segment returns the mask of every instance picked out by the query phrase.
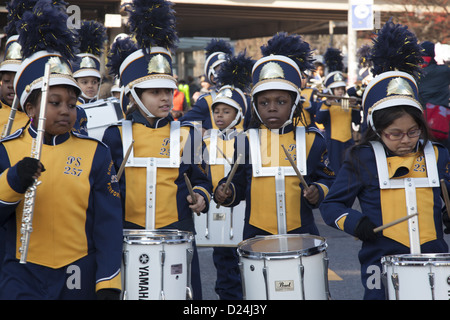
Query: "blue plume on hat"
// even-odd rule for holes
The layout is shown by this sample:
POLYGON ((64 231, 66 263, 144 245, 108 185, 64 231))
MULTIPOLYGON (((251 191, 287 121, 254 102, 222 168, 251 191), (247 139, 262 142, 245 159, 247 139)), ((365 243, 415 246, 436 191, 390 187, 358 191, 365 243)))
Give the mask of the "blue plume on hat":
POLYGON ((329 48, 328 47, 324 55, 324 61, 328 68, 328 72, 339 71, 343 72, 344 68, 343 61, 343 57, 341 52, 338 48, 329 48))
POLYGON ((63 2, 57 2, 50 0, 39 0, 35 5, 31 11, 24 12, 23 17, 17 24, 17 28, 24 58, 28 57, 37 52, 43 50, 50 52, 58 52, 64 58, 69 61, 73 59, 77 51, 79 44, 77 40, 76 33, 67 27, 67 21, 68 17, 66 13, 65 7, 63 2))
POLYGON ((172 52, 177 48, 178 42, 178 37, 176 29, 176 21, 175 12, 172 8, 172 2, 161 0, 133 0, 133 2, 125 5, 125 9, 129 14, 129 24, 130 30, 135 36, 138 46, 143 49, 148 49, 155 46, 165 48, 172 52))
POLYGON ((23 17, 24 12, 32 10, 34 6, 38 0, 12 0, 6 4, 7 12, 8 10, 7 17, 7 24, 4 29, 6 34, 7 34, 8 38, 14 35, 18 34, 16 27, 17 27, 17 22, 21 20, 23 17))
POLYGON ((220 39, 212 39, 207 45, 205 48, 205 56, 207 57, 212 54, 216 52, 222 52, 229 55, 232 55, 232 50, 231 46, 227 41, 220 39))
POLYGON ((245 92, 249 90, 252 82, 252 69, 255 61, 246 55, 246 50, 237 55, 230 57, 222 64, 217 77, 220 86, 226 85, 230 85, 240 89, 245 92))
POLYGON ((365 44, 358 49, 357 53, 359 66, 362 67, 367 67, 371 65, 369 58, 370 59, 371 46, 367 44, 365 44))
POLYGON ((133 41, 131 37, 127 37, 123 38, 117 38, 111 47, 110 51, 108 55, 108 60, 106 66, 109 70, 110 75, 118 77, 120 73, 120 67, 122 63, 130 54, 134 52, 138 49, 137 45, 135 41, 133 41))
POLYGON ((90 20, 92 21, 82 21, 80 28, 78 32, 80 41, 79 49, 80 53, 88 53, 92 54, 96 56, 100 56, 102 52, 104 42, 107 40, 106 29, 102 24, 96 21, 90 20))
POLYGON ((392 23, 392 17, 381 29, 373 40, 373 45, 370 58, 373 64, 371 71, 374 76, 378 75, 384 72, 391 71, 402 71, 414 76, 418 76, 421 72, 419 64, 420 65, 423 61, 421 56, 422 50, 414 33, 409 30, 407 26, 392 23))
POLYGON ((263 56, 276 55, 281 55, 286 56, 291 59, 297 64, 301 71, 311 70, 315 68, 313 64, 315 60, 313 57, 313 53, 310 47, 309 43, 305 42, 300 35, 289 35, 285 32, 279 32, 270 39, 267 44, 261 47, 261 52, 263 56))

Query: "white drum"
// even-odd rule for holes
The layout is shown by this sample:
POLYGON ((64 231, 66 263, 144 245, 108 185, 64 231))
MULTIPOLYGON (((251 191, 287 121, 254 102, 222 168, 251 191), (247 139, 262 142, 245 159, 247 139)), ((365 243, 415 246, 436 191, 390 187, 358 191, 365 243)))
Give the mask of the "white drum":
POLYGON ((192 299, 192 292, 190 283, 191 271, 191 262, 193 254, 193 233, 176 230, 160 229, 162 230, 142 230, 126 229, 124 232, 124 241, 122 270, 123 288, 124 292, 123 297, 124 300, 181 300, 192 299))
POLYGON ((110 98, 99 100, 94 102, 81 105, 81 106, 85 111, 88 119, 87 124, 88 135, 97 139, 102 140, 104 132, 108 126, 116 123, 123 118, 123 113, 118 99, 110 98))
POLYGON ((193 214, 196 231, 195 240, 196 238, 196 245, 202 247, 236 247, 243 239, 243 234, 245 211, 245 201, 232 208, 222 207, 216 208, 216 203, 212 200, 210 204, 210 209, 208 213, 199 215, 193 214))
POLYGON ((434 254, 411 254, 395 255, 382 257, 381 261, 383 266, 383 276, 385 277, 386 291, 389 300, 450 300, 450 254, 442 253, 434 254))
POLYGON ((249 300, 329 300, 328 275, 328 259, 326 251, 327 246, 326 241, 323 237, 301 234, 293 234, 291 235, 282 235, 260 236, 246 240, 239 244, 238 249, 243 287, 244 299, 249 300))

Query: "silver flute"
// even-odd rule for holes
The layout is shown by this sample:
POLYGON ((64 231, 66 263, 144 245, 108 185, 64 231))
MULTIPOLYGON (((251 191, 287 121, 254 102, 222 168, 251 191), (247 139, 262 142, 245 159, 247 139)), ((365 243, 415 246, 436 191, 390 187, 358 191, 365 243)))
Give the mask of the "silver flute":
POLYGON ((2 131, 1 137, 2 139, 7 136, 11 133, 12 125, 15 118, 16 112, 18 108, 18 99, 17 95, 15 95, 9 116, 8 121, 4 126, 3 133, 2 131))
MULTIPOLYGON (((28 250, 30 239, 30 235, 32 231, 32 224, 34 209, 37 186, 42 182, 37 179, 35 180, 25 193, 24 203, 21 228, 21 247, 19 248, 20 256, 20 263, 24 264, 26 263, 28 250)), ((31 151, 31 157, 39 160, 41 153, 44 136, 45 128, 47 100, 50 76, 50 64, 46 62, 42 87, 41 91, 42 91, 38 124, 36 139, 33 139, 31 151)))

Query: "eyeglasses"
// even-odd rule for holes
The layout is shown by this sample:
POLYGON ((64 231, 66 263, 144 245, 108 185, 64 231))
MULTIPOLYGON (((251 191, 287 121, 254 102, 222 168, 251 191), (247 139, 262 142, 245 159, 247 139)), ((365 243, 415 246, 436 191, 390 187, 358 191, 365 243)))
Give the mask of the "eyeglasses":
POLYGON ((385 133, 383 131, 384 136, 390 140, 395 141, 401 140, 406 135, 410 138, 414 138, 420 136, 422 132, 422 130, 418 129, 414 129, 407 132, 385 133))

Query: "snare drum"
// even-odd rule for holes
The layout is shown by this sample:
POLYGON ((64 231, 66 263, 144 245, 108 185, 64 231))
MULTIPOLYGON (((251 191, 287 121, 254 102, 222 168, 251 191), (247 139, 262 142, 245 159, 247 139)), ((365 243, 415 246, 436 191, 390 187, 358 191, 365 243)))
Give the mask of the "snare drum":
POLYGON ((385 280, 387 296, 389 300, 449 300, 450 296, 450 254, 441 253, 435 254, 411 254, 395 255, 382 257, 381 261, 383 266, 383 275, 385 280))
POLYGON ((232 208, 222 207, 216 208, 216 203, 212 200, 210 204, 210 209, 208 213, 199 215, 193 214, 196 231, 196 235, 195 235, 197 247, 236 247, 243 239, 243 234, 245 210, 245 201, 232 208))
POLYGON ((326 252, 327 244, 323 237, 301 234, 293 234, 291 235, 282 235, 260 236, 246 240, 240 243, 237 250, 240 258, 240 264, 244 296, 248 300, 329 300, 328 277, 328 260, 326 252))
POLYGON ((93 102, 81 105, 81 106, 85 111, 88 119, 87 124, 88 135, 97 139, 102 140, 104 132, 107 127, 117 122, 123 118, 123 114, 122 110, 120 106, 120 102, 116 99, 104 99, 93 102))
POLYGON ((130 230, 126 229, 124 232, 124 243, 122 269, 124 294, 123 295, 123 300, 184 300, 192 298, 190 282, 190 270, 193 253, 193 237, 192 233, 183 231, 163 229, 159 230, 130 230))

